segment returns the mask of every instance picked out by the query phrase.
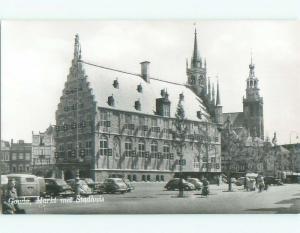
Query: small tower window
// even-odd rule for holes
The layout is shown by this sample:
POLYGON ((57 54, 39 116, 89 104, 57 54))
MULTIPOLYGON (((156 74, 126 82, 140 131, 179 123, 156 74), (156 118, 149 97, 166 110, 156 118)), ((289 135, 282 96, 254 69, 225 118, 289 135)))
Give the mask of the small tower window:
POLYGON ((142 89, 143 91, 142 86, 140 83, 137 87, 137 91, 140 93, 142 93, 142 89))
POLYGON ((113 83, 114 88, 119 89, 119 84, 118 79, 115 79, 113 83))
POLYGON ((108 105, 114 107, 115 105, 115 101, 113 95, 112 95, 108 97, 108 102, 107 100, 108 105))
POLYGON ((139 100, 138 100, 136 101, 135 102, 135 109, 139 111, 141 110, 141 104, 139 100))

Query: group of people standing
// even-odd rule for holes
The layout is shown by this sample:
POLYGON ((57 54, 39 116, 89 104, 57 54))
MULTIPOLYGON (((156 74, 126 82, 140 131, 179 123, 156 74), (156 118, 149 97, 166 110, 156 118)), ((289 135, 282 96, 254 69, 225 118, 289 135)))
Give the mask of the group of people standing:
POLYGON ((264 181, 264 177, 261 175, 259 175, 255 178, 254 178, 246 176, 245 178, 244 189, 246 189, 248 191, 255 191, 257 187, 260 193, 261 192, 264 190, 267 190, 268 186, 264 181))

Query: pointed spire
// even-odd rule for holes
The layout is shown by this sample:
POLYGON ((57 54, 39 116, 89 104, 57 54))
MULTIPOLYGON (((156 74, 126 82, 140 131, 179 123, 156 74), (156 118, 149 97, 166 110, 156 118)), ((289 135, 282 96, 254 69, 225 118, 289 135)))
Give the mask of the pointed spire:
POLYGON ((188 58, 186 58, 186 69, 188 69, 188 58))
POLYGON ((215 93, 214 82, 212 85, 212 103, 215 104, 215 93))
POLYGON ((208 100, 211 100, 211 88, 210 81, 210 77, 208 77, 208 100))
POLYGON ((220 98, 219 87, 219 82, 217 77, 217 87, 216 102, 216 106, 221 106, 220 98))
POLYGON ((76 61, 80 59, 81 59, 81 51, 79 39, 79 35, 77 33, 75 36, 74 52, 74 60, 76 60, 76 61))
POLYGON ((197 38, 197 32, 195 27, 194 38, 194 47, 193 51, 192 62, 191 60, 192 67, 201 67, 202 65, 202 63, 200 55, 198 51, 197 38))

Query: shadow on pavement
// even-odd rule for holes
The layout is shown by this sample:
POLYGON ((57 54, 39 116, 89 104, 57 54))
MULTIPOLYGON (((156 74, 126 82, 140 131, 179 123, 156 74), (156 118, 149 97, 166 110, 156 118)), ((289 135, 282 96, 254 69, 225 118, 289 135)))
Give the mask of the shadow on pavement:
MULTIPOLYGON (((277 214, 299 214, 300 212, 300 198, 293 198, 291 199, 283 200, 279 202, 275 203, 276 204, 291 204, 291 206, 289 207, 268 208, 248 209, 247 211, 251 211, 264 212, 268 211, 273 212, 277 214)), ((300 196, 300 194, 296 194, 293 196, 300 196)))

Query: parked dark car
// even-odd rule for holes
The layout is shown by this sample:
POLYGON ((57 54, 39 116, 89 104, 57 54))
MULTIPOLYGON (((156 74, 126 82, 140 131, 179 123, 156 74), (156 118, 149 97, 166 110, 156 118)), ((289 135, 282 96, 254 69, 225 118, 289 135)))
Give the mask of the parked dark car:
POLYGON ((123 182, 126 184, 127 188, 127 192, 132 192, 130 191, 134 190, 134 186, 132 184, 129 180, 130 179, 123 179, 123 182))
POLYGON ((53 197, 60 196, 65 197, 74 195, 74 192, 73 192, 71 187, 65 181, 61 179, 49 178, 45 178, 46 188, 46 195, 49 195, 53 197))
MULTIPOLYGON (((79 182, 79 195, 86 196, 92 195, 93 193, 92 189, 90 188, 84 179, 81 179, 77 182, 79 182)), ((76 180, 74 179, 70 179, 66 181, 71 187, 74 192, 76 192, 76 180)))
POLYGON ((202 188, 203 184, 198 178, 188 178, 187 181, 188 182, 194 185, 195 187, 195 189, 200 190, 202 188))
POLYGON ((91 187, 92 192, 96 194, 102 194, 104 192, 103 188, 103 184, 99 182, 95 182, 93 179, 89 178, 85 178, 84 180, 88 186, 90 189, 91 187))
POLYGON ((264 183, 267 185, 283 185, 283 183, 281 179, 271 176, 268 176, 264 177, 264 183))
MULTIPOLYGON (((165 186, 166 189, 169 190, 177 190, 179 189, 180 179, 178 178, 174 178, 170 180, 165 186)), ((183 179, 183 183, 182 186, 183 184, 183 189, 187 191, 194 190, 195 190, 195 186, 192 184, 183 179)))
POLYGON ((109 193, 114 193, 119 192, 123 194, 123 193, 127 192, 127 186, 121 178, 109 178, 105 179, 103 184, 104 192, 109 193))

